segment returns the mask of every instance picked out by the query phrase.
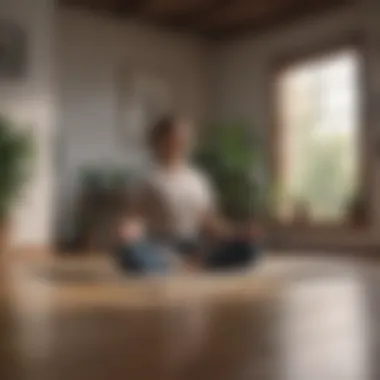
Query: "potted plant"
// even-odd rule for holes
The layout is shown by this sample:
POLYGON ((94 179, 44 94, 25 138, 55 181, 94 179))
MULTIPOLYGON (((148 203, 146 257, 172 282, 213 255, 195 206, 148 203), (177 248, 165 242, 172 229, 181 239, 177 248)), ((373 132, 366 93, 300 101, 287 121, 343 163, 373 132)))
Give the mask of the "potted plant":
POLYGON ((293 222, 294 224, 303 226, 308 225, 311 223, 311 214, 310 205, 308 201, 303 199, 304 198, 300 197, 294 200, 293 205, 293 222))
POLYGON ((120 217, 120 213, 124 210, 128 191, 130 184, 130 175, 129 171, 117 166, 93 166, 85 167, 80 171, 81 193, 78 200, 75 234, 73 243, 74 249, 98 249, 109 248, 113 231, 116 221, 120 217))
POLYGON ((359 193, 353 197, 348 206, 348 210, 349 214, 348 216, 350 224, 354 227, 359 228, 365 226, 368 222, 368 204, 365 197, 359 193))
POLYGON ((205 129, 200 137, 200 142, 194 157, 195 162, 210 175, 219 197, 221 211, 229 218, 238 222, 255 218, 256 220, 266 216, 268 204, 266 200, 269 194, 266 184, 266 174, 263 149, 260 141, 254 134, 248 123, 223 123, 214 125, 205 129))
POLYGON ((4 249, 8 241, 9 221, 10 215, 14 205, 19 198, 30 173, 31 164, 32 142, 30 133, 17 127, 10 119, 0 114, 0 252, 4 249))

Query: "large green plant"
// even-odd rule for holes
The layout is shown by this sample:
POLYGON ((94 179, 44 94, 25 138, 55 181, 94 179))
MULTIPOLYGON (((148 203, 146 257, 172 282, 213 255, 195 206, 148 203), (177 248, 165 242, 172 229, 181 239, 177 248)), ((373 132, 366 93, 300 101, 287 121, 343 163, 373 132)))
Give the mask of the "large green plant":
POLYGON ((21 192, 30 174, 32 154, 32 139, 30 133, 19 129, 11 120, 0 114, 0 221, 6 219, 10 212, 12 207, 21 194, 21 192))
POLYGON ((266 192, 265 177, 266 173, 264 152, 259 139, 255 137, 249 125, 244 123, 227 123, 223 124, 216 124, 204 130, 200 137, 198 147, 193 158, 197 164, 210 175, 216 189, 221 211, 227 216, 236 220, 244 220, 254 217, 261 217, 266 209, 266 192))

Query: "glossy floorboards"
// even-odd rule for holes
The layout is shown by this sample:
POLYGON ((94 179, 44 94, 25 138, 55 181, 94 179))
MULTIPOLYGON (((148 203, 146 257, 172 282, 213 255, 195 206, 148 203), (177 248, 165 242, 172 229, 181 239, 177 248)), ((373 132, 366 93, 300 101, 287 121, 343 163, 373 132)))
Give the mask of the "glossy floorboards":
POLYGON ((84 260, 6 260, 2 263, 0 338, 0 380, 116 380, 120 379, 143 380, 147 379, 242 380, 254 379, 319 380, 363 380, 380 378, 378 372, 377 337, 379 333, 380 315, 378 306, 380 277, 380 266, 377 262, 355 261, 347 259, 283 258, 269 255, 258 267, 245 273, 222 275, 192 275, 145 279, 123 278, 103 259, 88 258, 84 260))

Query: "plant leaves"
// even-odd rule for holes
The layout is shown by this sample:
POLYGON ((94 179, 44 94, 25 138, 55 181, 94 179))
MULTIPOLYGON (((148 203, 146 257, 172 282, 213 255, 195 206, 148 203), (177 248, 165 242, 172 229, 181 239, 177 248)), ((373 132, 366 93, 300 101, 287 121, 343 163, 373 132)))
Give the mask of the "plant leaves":
POLYGON ((0 218, 6 217, 15 201, 20 197, 25 184, 32 172, 32 161, 34 150, 32 137, 30 131, 21 130, 5 116, 0 115, 0 218))

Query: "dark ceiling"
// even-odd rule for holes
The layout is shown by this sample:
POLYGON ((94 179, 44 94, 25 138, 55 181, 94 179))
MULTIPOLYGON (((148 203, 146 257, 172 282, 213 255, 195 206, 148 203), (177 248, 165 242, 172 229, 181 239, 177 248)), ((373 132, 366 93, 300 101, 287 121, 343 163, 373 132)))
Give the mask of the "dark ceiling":
POLYGON ((118 17, 138 17, 150 22, 175 28, 197 32, 211 36, 221 36, 230 35, 247 31, 259 31, 277 27, 285 23, 289 23, 312 15, 327 11, 335 7, 349 3, 351 0, 61 0, 62 5, 83 7, 112 14, 118 17))

